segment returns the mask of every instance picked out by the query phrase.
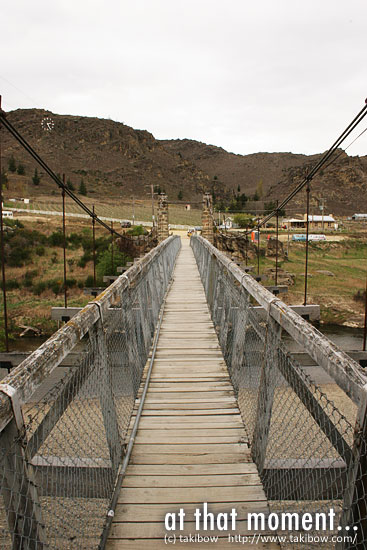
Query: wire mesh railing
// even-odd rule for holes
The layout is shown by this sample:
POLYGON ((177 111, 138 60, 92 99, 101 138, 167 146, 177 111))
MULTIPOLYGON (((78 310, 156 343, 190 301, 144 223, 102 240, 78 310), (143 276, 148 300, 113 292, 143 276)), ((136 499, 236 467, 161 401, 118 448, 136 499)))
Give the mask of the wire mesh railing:
POLYGON ((2 496, 0 510, 0 547, 5 549, 97 549, 105 523, 119 470, 129 438, 129 427, 138 390, 151 345, 161 306, 180 246, 179 237, 169 237, 123 274, 95 300, 83 309, 9 375, 0 386, 0 484, 2 496), (70 356, 78 358, 70 367, 70 356), (63 366, 63 360, 69 356, 68 366, 63 366))
POLYGON ((315 519, 326 516, 332 520, 326 527, 322 526, 323 548, 367 548, 367 436, 366 417, 367 377, 360 366, 313 327, 231 261, 205 239, 193 236, 191 242, 205 290, 212 318, 235 391, 243 421, 251 443, 252 456, 257 466, 269 503, 269 513, 304 516, 308 514, 312 525, 303 529, 308 536, 306 541, 300 536, 285 540, 295 548, 309 549, 320 545, 319 533, 315 519), (300 353, 290 352, 296 342, 300 353), (307 359, 301 364, 297 359, 303 356, 307 359), (309 368, 307 358, 316 366, 309 368))

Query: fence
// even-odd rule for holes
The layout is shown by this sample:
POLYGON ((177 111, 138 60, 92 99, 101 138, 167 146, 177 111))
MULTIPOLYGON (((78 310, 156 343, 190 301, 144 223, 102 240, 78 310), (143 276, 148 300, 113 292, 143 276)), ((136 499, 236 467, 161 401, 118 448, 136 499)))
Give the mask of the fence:
MULTIPOLYGON (((241 413, 251 444, 251 452, 259 471, 270 506, 270 512, 310 514, 313 521, 322 518, 319 514, 335 511, 335 529, 326 528, 321 534, 330 537, 322 546, 326 548, 367 548, 367 516, 366 499, 367 491, 366 414, 367 378, 362 368, 313 327, 238 267, 202 237, 192 237, 191 242, 203 283, 212 317, 237 397, 241 413), (308 357, 306 364, 318 365, 310 368, 301 365, 297 358, 308 357), (344 535, 349 541, 340 542, 344 535)), ((314 548, 312 541, 293 543, 292 548, 314 548)), ((306 532, 316 538, 321 533, 317 529, 306 532)))
POLYGON ((114 491, 119 468, 128 442, 128 430, 141 378, 148 356, 160 309, 180 245, 179 237, 170 237, 145 256, 65 325, 8 376, 0 387, 0 450, 1 454, 0 479, 3 506, 0 511, 1 548, 24 549, 97 549, 114 491), (79 351, 77 362, 71 367, 62 367, 62 361, 72 352, 79 351))

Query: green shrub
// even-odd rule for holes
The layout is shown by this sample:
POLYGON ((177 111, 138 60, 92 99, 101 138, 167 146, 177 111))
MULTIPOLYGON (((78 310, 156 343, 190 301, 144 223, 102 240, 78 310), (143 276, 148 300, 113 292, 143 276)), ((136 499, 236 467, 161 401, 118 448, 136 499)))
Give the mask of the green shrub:
MULTIPOLYGON (((7 280, 6 281, 6 289, 9 290, 13 290, 21 288, 21 286, 17 279, 9 279, 7 280)), ((0 288, 2 289, 3 287, 2 280, 0 280, 0 288)))
POLYGON ((127 231, 126 234, 133 236, 139 236, 147 234, 147 232, 142 225, 137 225, 127 231))
POLYGON ((55 231, 57 232, 53 232, 48 239, 50 245, 53 246, 58 247, 62 247, 63 245, 64 240, 63 233, 60 231, 55 231))
POLYGON ((71 249, 75 249, 79 248, 82 244, 83 238, 83 236, 77 233, 71 233, 71 234, 67 236, 67 244, 71 249))
POLYGON ((124 266, 130 259, 126 254, 119 251, 114 250, 113 262, 112 266, 112 255, 111 250, 107 249, 99 255, 96 268, 98 278, 102 279, 104 275, 117 275, 117 266, 124 266))
POLYGON ((29 270, 31 271, 26 271, 26 273, 24 275, 24 285, 25 287, 29 287, 33 286, 33 279, 38 275, 38 271, 36 270, 29 270))
POLYGON ((44 292, 46 290, 47 286, 45 282, 44 281, 40 281, 42 282, 38 282, 35 286, 34 284, 33 290, 34 294, 38 295, 38 296, 44 292))
POLYGON ((89 275, 85 280, 85 285, 83 286, 88 287, 93 287, 94 285, 94 277, 91 275, 89 275))
POLYGON ((77 284, 77 282, 75 278, 66 278, 66 284, 67 288, 72 288, 76 286, 77 284))
MULTIPOLYGON (((25 243, 17 246, 12 246, 8 256, 8 262, 9 266, 14 267, 21 267, 30 262, 31 260, 31 253, 30 249, 26 248, 25 243)), ((13 241, 12 244, 13 245, 13 241)))
POLYGON ((6 218, 3 220, 4 226, 6 226, 14 228, 24 228, 24 224, 19 220, 6 218))
POLYGON ((44 256, 45 254, 45 247, 42 245, 40 245, 35 248, 35 253, 39 256, 44 256))
POLYGON ((56 296, 64 291, 64 285, 62 280, 58 279, 54 279, 47 282, 47 287, 53 291, 56 296))

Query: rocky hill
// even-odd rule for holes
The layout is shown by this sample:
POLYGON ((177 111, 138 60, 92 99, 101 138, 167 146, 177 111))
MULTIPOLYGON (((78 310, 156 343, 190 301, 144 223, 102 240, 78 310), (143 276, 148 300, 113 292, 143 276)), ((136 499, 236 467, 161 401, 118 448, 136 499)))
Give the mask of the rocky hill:
MULTIPOLYGON (((151 185, 168 192, 175 200, 180 191, 184 198, 200 198, 209 177, 188 160, 183 159, 177 154, 168 150, 148 132, 144 130, 136 130, 123 124, 111 120, 54 114, 47 111, 35 109, 20 109, 7 113, 8 119, 56 173, 64 173, 77 189, 82 178, 89 191, 117 197, 129 197, 133 194, 138 197, 146 197, 151 185), (41 123, 47 117, 51 118, 54 124, 53 128, 49 131, 43 129, 41 123)), ((41 177, 41 181, 37 188, 32 187, 32 177, 36 164, 6 130, 2 130, 2 155, 5 160, 4 165, 6 169, 12 154, 18 167, 21 162, 25 167, 29 194, 44 193, 55 188, 54 183, 50 182, 47 177, 41 177)), ((16 177, 19 181, 26 178, 16 177)))
POLYGON ((183 158, 193 163, 210 176, 211 180, 215 177, 226 187, 236 192, 239 186, 242 194, 253 195, 257 188, 261 188, 265 196, 269 188, 283 179, 286 175, 288 168, 301 166, 306 162, 315 158, 300 154, 284 153, 259 153, 247 155, 241 155, 230 153, 219 147, 187 139, 181 140, 165 140, 161 142, 167 150, 177 154, 181 154, 183 158))
MULTIPOLYGON (((226 152, 224 149, 191 140, 166 140, 162 142, 167 150, 177 153, 194 164, 209 175, 211 179, 215 177, 226 187, 237 193, 239 188, 241 193, 251 196, 258 189, 264 202, 284 199, 300 182, 321 157, 321 154, 309 156, 300 154, 284 153, 258 153, 244 156, 226 152)), ((356 212, 367 212, 367 156, 359 157, 352 157, 340 151, 335 153, 335 160, 314 178, 311 188, 312 206, 313 212, 318 213, 318 198, 326 198, 326 211, 340 215, 350 215, 356 212)), ((304 213, 305 193, 300 193, 293 199, 288 208, 290 214, 304 213)))
MULTIPOLYGON (((301 180, 321 155, 310 156, 288 153, 259 153, 248 155, 239 155, 227 152, 222 148, 187 139, 177 140, 158 140, 148 131, 135 129, 111 120, 55 114, 40 109, 19 109, 6 114, 10 121, 57 174, 65 173, 77 191, 82 179, 90 195, 117 198, 129 198, 133 195, 138 198, 147 198, 152 183, 157 190, 166 191, 170 201, 200 201, 202 192, 214 188, 228 197, 238 193, 254 196, 255 192, 265 201, 284 198, 301 180), (50 116, 54 124, 52 131, 43 130, 41 121, 50 116)), ((344 153, 315 179, 312 185, 312 198, 327 197, 326 210, 333 213, 349 215, 355 212, 367 211, 367 197, 365 192, 367 180, 367 157, 351 157, 344 153)), ((9 175, 9 194, 32 196, 57 192, 54 184, 39 170, 42 179, 36 187, 32 181, 36 164, 7 131, 2 129, 2 154, 3 166, 9 175), (13 155, 17 167, 21 164, 25 169, 25 175, 9 171, 9 161, 13 155)), ((300 194, 290 204, 289 213, 304 212, 304 194, 300 194)))
MULTIPOLYGON (((326 164, 323 170, 319 172, 312 182, 311 187, 311 205, 314 213, 320 213, 317 209, 319 198, 324 198, 326 202, 326 213, 331 213, 339 215, 351 215, 356 212, 367 212, 367 156, 359 157, 351 157, 342 151, 337 151, 331 159, 330 165, 326 164)), ((294 189, 315 163, 308 160, 301 166, 290 168, 280 182, 270 187, 267 193, 268 197, 282 199, 287 195, 290 189, 294 189)), ((306 193, 301 191, 288 206, 293 210, 303 211, 306 193)))

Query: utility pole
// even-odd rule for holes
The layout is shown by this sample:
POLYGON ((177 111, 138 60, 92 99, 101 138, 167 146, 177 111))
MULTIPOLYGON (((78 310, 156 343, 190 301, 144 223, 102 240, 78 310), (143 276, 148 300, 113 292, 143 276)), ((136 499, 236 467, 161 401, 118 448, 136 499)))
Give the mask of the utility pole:
MULTIPOLYGON (((9 352, 8 322, 7 302, 6 283, 5 261, 4 240, 3 210, 3 178, 1 160, 1 156, 2 152, 1 147, 1 133, 2 127, 0 124, 0 234, 1 242, 0 244, 1 248, 2 280, 3 300, 4 322, 5 347, 5 351, 9 352)), ((2 98, 0 94, 0 112, 1 110, 1 100, 2 98)))
POLYGON ((152 209, 152 220, 153 228, 155 225, 155 221, 154 204, 154 191, 153 182, 151 185, 151 191, 152 209))
POLYGON ((322 230, 324 233, 324 213, 326 205, 326 198, 320 198, 319 201, 319 208, 321 212, 322 218, 322 230))
POLYGON ((132 200, 132 209, 133 207, 132 222, 133 222, 132 224, 134 227, 135 223, 135 199, 133 195, 132 200))

